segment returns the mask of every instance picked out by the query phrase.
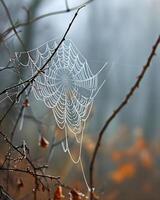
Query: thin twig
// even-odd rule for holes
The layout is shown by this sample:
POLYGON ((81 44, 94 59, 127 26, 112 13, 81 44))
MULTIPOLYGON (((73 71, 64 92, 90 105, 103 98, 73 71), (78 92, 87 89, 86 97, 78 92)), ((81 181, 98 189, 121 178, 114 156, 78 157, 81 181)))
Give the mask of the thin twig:
POLYGON ((9 70, 15 68, 14 66, 10 66, 10 61, 11 63, 10 59, 5 67, 0 67, 0 72, 7 70, 9 70))
POLYGON ((25 50, 25 46, 17 31, 15 27, 11 16, 7 6, 3 0, 0 0, 5 10, 9 20, 12 27, 12 29, 17 37, 24 50, 25 50))
POLYGON ((0 91, 0 95, 1 95, 12 89, 13 89, 25 84, 26 83, 30 82, 32 79, 32 77, 31 77, 26 80, 17 84, 16 84, 4 89, 1 93, 0 91))
POLYGON ((65 0, 66 12, 70 11, 69 7, 68 0, 65 0))
MULTIPOLYGON (((19 148, 14 145, 13 144, 7 137, 5 134, 0 131, 0 134, 3 138, 10 146, 11 147, 16 151, 24 158, 25 158, 32 168, 35 174, 37 173, 36 170, 36 168, 31 160, 23 153, 19 150, 19 148)), ((35 177, 35 186, 34 199, 36 199, 36 193, 37 189, 36 189, 38 184, 38 180, 36 175, 35 177)))
POLYGON ((97 155, 101 142, 103 136, 105 131, 108 127, 109 125, 112 121, 118 114, 122 109, 127 104, 130 99, 134 94, 137 89, 139 88, 141 81, 142 81, 145 74, 147 70, 150 66, 153 58, 156 54, 156 49, 157 51, 158 46, 160 43, 160 36, 159 36, 155 43, 149 56, 146 63, 143 67, 142 70, 138 76, 136 81, 132 87, 131 88, 127 95, 126 95, 124 99, 120 104, 113 112, 109 117, 104 125, 100 131, 98 135, 98 137, 96 145, 94 149, 90 164, 90 184, 90 188, 92 188, 90 194, 90 200, 93 200, 93 186, 94 188, 93 179, 93 173, 95 161, 97 155))
MULTIPOLYGON (((29 22, 27 19, 27 22, 21 23, 14 25, 14 26, 16 29, 20 27, 26 26, 36 22, 37 21, 38 21, 44 18, 55 15, 62 14, 73 11, 77 10, 78 8, 88 4, 92 2, 93 1, 95 0, 89 0, 87 1, 83 4, 70 8, 64 10, 56 11, 44 14, 29 20, 29 22)), ((11 27, 6 30, 5 29, 5 33, 9 33, 13 28, 14 27, 11 27)))
POLYGON ((40 178, 47 179, 52 181, 52 180, 56 181, 57 186, 58 185, 60 185, 64 188, 70 191, 72 190, 76 190, 74 188, 70 186, 65 184, 60 180, 60 176, 54 176, 43 174, 41 170, 41 174, 36 172, 43 169, 43 168, 47 167, 46 166, 36 167, 34 165, 30 159, 30 158, 26 156, 23 152, 20 151, 19 147, 14 146, 11 142, 6 136, 5 134, 0 131, 0 134, 3 138, 10 146, 12 148, 16 151, 17 151, 23 158, 24 156, 27 161, 31 166, 33 170, 32 172, 28 167, 27 170, 23 169, 13 168, 7 168, 9 167, 5 168, 4 166, 0 166, 0 171, 5 171, 16 172, 29 174, 33 176, 33 177, 37 179, 37 184, 38 186, 38 182, 42 184, 43 184, 41 180, 40 179, 40 178))
MULTIPOLYGON (((16 121, 12 131, 11 134, 11 143, 13 140, 14 134, 16 130, 17 126, 19 122, 26 107, 26 106, 23 101, 21 108, 20 107, 20 111, 16 121)), ((29 96, 31 92, 32 87, 30 87, 25 97, 25 100, 24 101, 28 100, 29 96)))
MULTIPOLYGON (((10 146, 23 157, 27 156, 23 154, 19 149, 20 148, 18 148, 14 145, 13 145, 6 135, 1 131, 0 130, 0 134, 3 138, 9 145, 10 146)), ((30 159, 27 157, 26 158, 26 159, 31 166, 33 169, 34 167, 34 166, 30 159)))
MULTIPOLYGON (((61 44, 62 44, 66 37, 73 23, 77 16, 79 11, 82 7, 80 7, 77 11, 69 24, 67 29, 64 34, 60 42, 50 57, 46 62, 32 77, 32 78, 26 81, 26 84, 21 91, 17 94, 16 98, 15 98, 5 114, 4 115, 0 121, 1 124, 2 122, 5 118, 13 106, 20 97, 34 81, 35 80, 37 76, 41 75, 42 72, 45 73, 44 71, 46 66, 51 60, 52 58, 58 50, 61 44)), ((23 154, 18 148, 13 145, 12 141, 10 141, 0 130, 0 135, 2 135, 6 142, 15 150, 23 156, 21 157, 25 157, 25 158, 31 166, 34 172, 35 183, 34 198, 36 200, 37 198, 38 181, 40 181, 37 177, 37 169, 32 162, 29 157, 23 154)), ((14 127, 13 132, 14 134, 17 125, 20 118, 21 117, 18 117, 16 123, 14 127)), ((19 116, 21 116, 21 111, 20 114, 19 116)), ((19 83, 18 85, 20 85, 19 83)), ((58 183, 60 183, 59 181, 58 183)))
POLYGON ((46 178, 50 180, 57 180, 55 181, 60 180, 60 176, 56 176, 46 175, 47 174, 43 175, 45 174, 36 173, 36 175, 33 171, 26 169, 28 170, 15 168, 11 168, 5 167, 7 168, 3 167, 0 167, 0 171, 4 171, 17 172, 24 174, 28 174, 34 177, 37 176, 37 177, 46 178))
MULTIPOLYGON (((25 83, 27 83, 24 87, 17 95, 17 96, 12 103, 5 114, 3 116, 0 121, 0 125, 1 124, 9 112, 12 108, 13 106, 23 93, 29 86, 33 83, 37 76, 41 75, 41 73, 46 73, 44 72, 46 65, 47 67, 47 65, 52 59, 55 54, 58 50, 62 43, 64 42, 67 35, 71 27, 79 12, 85 5, 81 6, 83 7, 78 8, 78 9, 72 19, 68 26, 68 27, 65 32, 61 40, 50 57, 48 59, 44 65, 29 79, 23 82, 23 85, 25 83)), ((10 89, 6 89, 0 93, 0 95, 4 93, 8 90, 10 89)), ((22 83, 18 83, 20 84, 17 84, 17 86, 21 85, 22 83)), ((17 87, 15 86, 11 87, 9 88, 12 88, 17 87)))
MULTIPOLYGON (((14 134, 18 125, 19 122, 21 118, 25 108, 25 106, 22 102, 22 105, 20 109, 20 111, 17 118, 13 128, 13 131, 12 129, 10 136, 11 134, 11 142, 13 142, 14 134)), ((11 167, 10 166, 10 162, 11 154, 9 154, 8 159, 7 168, 11 167)), ((8 185, 9 181, 9 172, 8 170, 7 177, 7 189, 8 191, 9 183, 8 185)), ((26 99, 28 99, 29 96, 31 91, 31 87, 30 86, 29 90, 26 95, 26 99)))
POLYGON ((1 67, 0 69, 0 72, 7 70, 10 70, 16 68, 13 66, 9 66, 5 67, 1 67))

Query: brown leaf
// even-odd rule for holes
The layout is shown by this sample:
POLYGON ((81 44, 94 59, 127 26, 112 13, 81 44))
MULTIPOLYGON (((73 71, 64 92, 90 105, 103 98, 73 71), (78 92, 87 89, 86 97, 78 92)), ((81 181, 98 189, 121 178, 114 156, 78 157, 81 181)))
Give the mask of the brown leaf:
POLYGON ((18 178, 16 182, 18 190, 20 190, 23 186, 24 188, 24 186, 23 182, 21 178, 18 178))
POLYGON ((22 105, 25 107, 29 107, 30 106, 29 101, 28 99, 25 99, 22 105))
POLYGON ((44 193, 46 189, 44 185, 42 185, 42 190, 44 193))
POLYGON ((72 190, 70 192, 70 200, 81 200, 82 199, 80 193, 76 192, 78 191, 72 190))
POLYGON ((58 186, 55 191, 54 194, 54 200, 62 200, 60 199, 64 198, 63 191, 62 192, 62 187, 60 186, 58 186))
POLYGON ((45 137, 41 135, 39 139, 39 146, 43 148, 47 148, 49 146, 49 142, 45 137))

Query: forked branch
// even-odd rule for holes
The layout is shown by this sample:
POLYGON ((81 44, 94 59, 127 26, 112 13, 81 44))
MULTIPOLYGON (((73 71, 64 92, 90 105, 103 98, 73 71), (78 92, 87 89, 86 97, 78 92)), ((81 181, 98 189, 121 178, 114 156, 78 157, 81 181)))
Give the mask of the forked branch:
POLYGON ((8 113, 12 108, 13 106, 20 97, 26 90, 34 81, 40 74, 41 76, 41 73, 45 73, 45 68, 50 61, 51 61, 53 57, 56 53, 63 42, 64 42, 69 31, 79 12, 85 5, 84 5, 79 8, 78 9, 72 19, 68 26, 68 27, 65 32, 61 40, 57 46, 54 51, 48 59, 43 66, 40 67, 40 68, 32 77, 25 81, 21 83, 6 89, 1 92, 0 91, 0 95, 6 92, 11 89, 16 87, 22 84, 26 83, 26 84, 23 88, 17 95, 15 99, 10 106, 7 111, 2 117, 0 120, 0 125, 8 113))

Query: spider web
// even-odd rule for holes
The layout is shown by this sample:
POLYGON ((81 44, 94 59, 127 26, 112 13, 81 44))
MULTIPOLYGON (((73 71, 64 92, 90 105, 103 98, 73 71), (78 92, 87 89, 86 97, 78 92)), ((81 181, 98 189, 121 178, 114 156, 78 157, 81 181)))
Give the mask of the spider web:
MULTIPOLYGON (((59 128, 64 130, 65 134, 65 142, 62 142, 63 151, 68 152, 73 162, 76 163, 80 162, 81 164, 83 175, 88 188, 89 189, 84 172, 83 167, 81 160, 81 155, 83 136, 86 121, 91 111, 94 99, 101 87, 103 86, 104 82, 99 86, 98 81, 98 76, 105 66, 105 65, 95 74, 92 73, 86 59, 84 57, 70 40, 65 40, 61 45, 49 63, 46 65, 44 73, 40 73, 35 79, 32 87, 35 98, 44 102, 47 107, 52 109, 56 122, 59 128), (74 158, 70 150, 69 143, 69 137, 74 137, 76 141, 79 146, 79 153, 77 158, 74 158)), ((16 59, 15 60, 16 64, 23 66, 30 67, 31 69, 32 76, 36 74, 39 69, 44 65, 53 53, 58 44, 57 40, 50 40, 42 45, 38 48, 25 52, 16 52, 15 55, 16 59)))

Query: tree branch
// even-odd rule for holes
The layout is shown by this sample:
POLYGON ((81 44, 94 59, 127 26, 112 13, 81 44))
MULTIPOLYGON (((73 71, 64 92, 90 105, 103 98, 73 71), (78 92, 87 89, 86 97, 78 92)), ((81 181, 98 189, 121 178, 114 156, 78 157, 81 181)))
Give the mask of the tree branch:
MULTIPOLYGON (((17 28, 29 25, 36 22, 36 21, 40 21, 38 20, 51 16, 55 15, 62 14, 73 11, 79 9, 79 7, 82 7, 92 2, 93 1, 95 0, 89 0, 87 1, 82 5, 80 5, 70 8, 69 7, 64 10, 57 11, 44 14, 29 20, 29 21, 22 23, 20 23, 16 25, 13 26, 16 28, 17 28)), ((12 27, 8 28, 5 32, 4 30, 4 33, 8 33, 14 28, 12 27)))
MULTIPOLYGON (((108 127, 112 121, 119 113, 128 102, 132 96, 133 96, 135 92, 139 87, 141 82, 144 77, 145 74, 147 70, 150 66, 153 58, 156 54, 156 49, 157 51, 158 46, 160 43, 160 36, 159 36, 155 43, 149 56, 146 63, 143 67, 142 70, 138 76, 136 81, 132 87, 131 88, 127 95, 126 95, 124 99, 120 104, 113 112, 109 117, 106 122, 102 128, 99 133, 97 142, 94 150, 93 153, 90 164, 89 172, 90 180, 90 188, 93 188, 94 185, 93 182, 93 174, 94 166, 96 158, 101 142, 103 136, 105 131, 108 127)), ((90 193, 90 200, 93 200, 93 189, 92 189, 90 193)))
POLYGON ((15 34, 22 46, 25 51, 25 46, 17 31, 15 27, 11 16, 7 6, 3 0, 0 0, 2 5, 3 5, 4 8, 8 17, 10 23, 12 27, 11 27, 15 34))
POLYGON ((56 176, 46 175, 38 173, 35 174, 33 171, 26 169, 28 170, 15 168, 10 168, 6 167, 8 168, 2 167, 0 167, 0 171, 4 171, 17 172, 24 174, 28 174, 34 177, 37 176, 37 177, 46 178, 50 180, 54 180, 58 181, 58 184, 60 180, 60 176, 56 176))
MULTIPOLYGON (((32 77, 25 81, 24 80, 23 84, 26 83, 27 83, 24 87, 17 95, 15 99, 10 106, 6 112, 0 120, 0 124, 1 124, 3 120, 4 120, 6 116, 12 108, 15 103, 27 88, 33 83, 37 76, 41 75, 41 73, 45 73, 44 71, 46 66, 51 60, 56 53, 63 42, 64 42, 67 35, 70 29, 78 14, 80 10, 84 7, 86 6, 84 5, 81 7, 79 7, 72 19, 68 26, 68 27, 65 32, 61 40, 57 46, 52 54, 45 63, 32 77)), ((14 88, 17 86, 21 85, 22 83, 21 83, 20 83, 16 85, 6 89, 1 92, 0 91, 0 95, 4 93, 9 90, 9 89, 14 88)))

